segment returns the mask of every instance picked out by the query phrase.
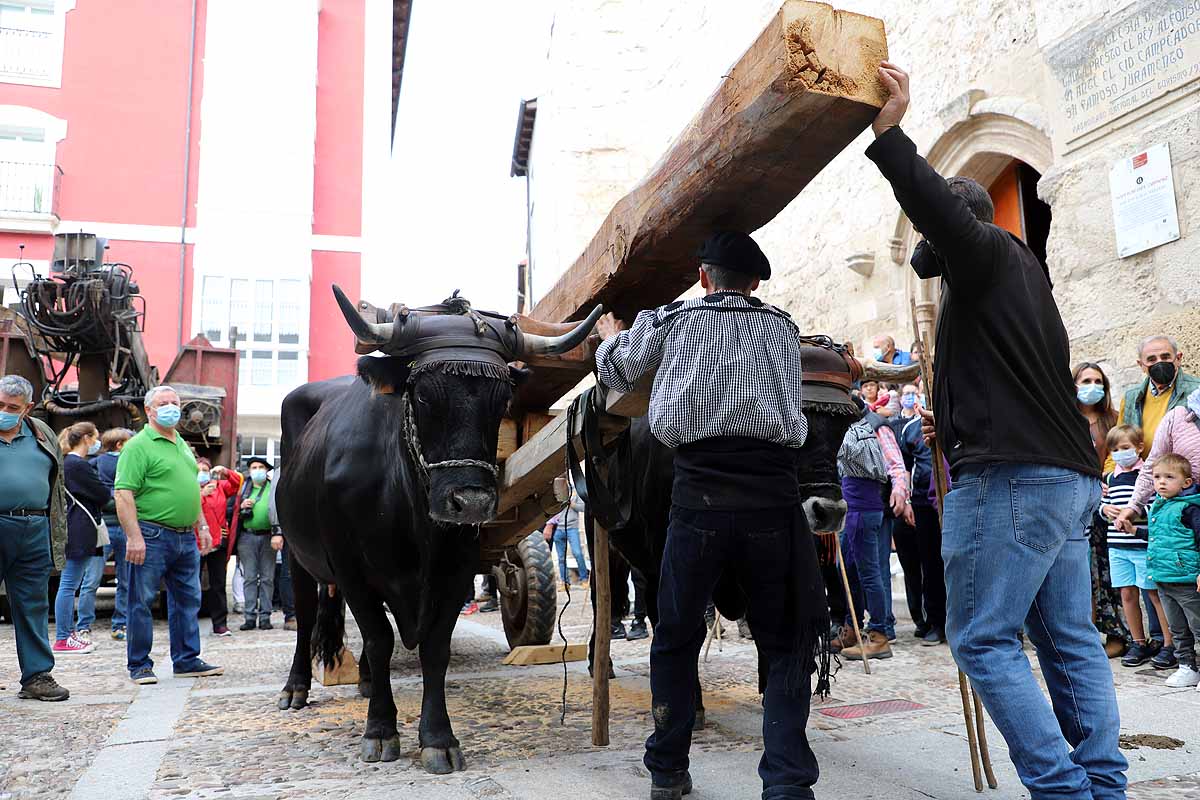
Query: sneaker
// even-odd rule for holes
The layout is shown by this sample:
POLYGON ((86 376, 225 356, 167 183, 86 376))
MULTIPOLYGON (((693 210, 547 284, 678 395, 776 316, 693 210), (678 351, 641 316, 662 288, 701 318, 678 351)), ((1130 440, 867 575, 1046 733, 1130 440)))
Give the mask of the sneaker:
POLYGON ((922 622, 916 625, 913 636, 918 639, 924 639, 927 634, 929 633, 932 628, 927 622, 922 622))
POLYGON ((1200 673, 1194 667, 1180 664, 1176 672, 1166 679, 1165 686, 1172 688, 1184 688, 1200 686, 1200 673))
POLYGON ((1179 664, 1173 648, 1164 647, 1149 661, 1152 667, 1157 670, 1166 670, 1174 668, 1179 664))
POLYGON ((1147 643, 1135 641, 1129 648, 1126 654, 1121 661, 1122 666, 1127 667, 1135 667, 1140 666, 1146 663, 1153 657, 1154 653, 1147 643))
POLYGON ((610 638, 613 640, 622 640, 627 638, 627 633, 624 624, 619 620, 615 620, 612 625, 610 638))
POLYGON ((111 638, 115 640, 122 641, 126 640, 126 628, 123 626, 112 629, 111 638))
POLYGON ((201 677, 218 676, 223 674, 223 668, 218 666, 211 665, 201 660, 197 661, 191 670, 174 672, 174 677, 201 677))
POLYGON ((214 627, 213 631, 213 635, 219 637, 231 637, 232 635, 228 627, 224 626, 214 627))
POLYGON ((240 602, 235 602, 233 605, 232 612, 236 614, 237 613, 244 613, 244 604, 240 602))
POLYGON ((473 601, 463 605, 463 607, 459 614, 466 616, 479 612, 479 605, 473 601))
POLYGON ((869 659, 890 659, 893 655, 885 633, 881 631, 868 631, 866 644, 865 648, 858 645, 845 648, 841 651, 841 657, 853 661, 862 661, 865 657, 869 659))
POLYGON ((50 674, 44 672, 32 676, 29 681, 22 685, 17 697, 24 699, 33 699, 50 702, 63 701, 69 698, 69 691, 58 684, 50 674))
POLYGON ((753 640, 753 635, 747 619, 744 617, 737 621, 737 626, 740 638, 748 640, 753 640))
POLYGON ((148 667, 144 667, 131 673, 131 679, 135 684, 142 685, 148 685, 157 684, 158 680, 152 669, 148 667))
POLYGON ((689 772, 685 770, 680 773, 652 775, 652 783, 650 796, 651 800, 679 800, 684 795, 690 794, 693 789, 692 781, 689 772))
POLYGON ((256 621, 251 619, 247 619, 239 628, 240 631, 248 631, 255 630, 257 626, 256 621))
POLYGON ((480 613, 489 613, 497 611, 499 608, 499 604, 495 596, 486 597, 479 606, 480 613))
POLYGON ((644 639, 648 637, 649 633, 644 620, 636 620, 631 623, 625 638, 631 641, 644 639))
POLYGON ((258 624, 258 630, 272 630, 273 626, 269 619, 263 621, 258 624))
POLYGON ((284 625, 284 629, 288 631, 297 631, 298 628, 296 620, 293 618, 285 620, 284 625))
POLYGON ((92 644, 92 633, 90 629, 83 629, 75 632, 75 637, 86 644, 92 644))
POLYGON ((73 633, 66 639, 57 640, 52 647, 52 652, 58 655, 83 654, 92 652, 95 648, 95 645, 78 640, 73 633))
POLYGON ((938 646, 946 643, 945 632, 940 629, 935 627, 930 629, 921 642, 922 646, 938 646))

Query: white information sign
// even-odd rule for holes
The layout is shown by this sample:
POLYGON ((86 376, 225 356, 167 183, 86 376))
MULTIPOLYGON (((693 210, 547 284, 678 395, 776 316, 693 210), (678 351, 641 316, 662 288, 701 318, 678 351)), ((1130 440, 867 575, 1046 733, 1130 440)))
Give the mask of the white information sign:
POLYGON ((1110 172, 1110 182, 1118 256, 1124 258, 1181 238, 1179 226, 1168 143, 1162 143, 1115 162, 1110 172))

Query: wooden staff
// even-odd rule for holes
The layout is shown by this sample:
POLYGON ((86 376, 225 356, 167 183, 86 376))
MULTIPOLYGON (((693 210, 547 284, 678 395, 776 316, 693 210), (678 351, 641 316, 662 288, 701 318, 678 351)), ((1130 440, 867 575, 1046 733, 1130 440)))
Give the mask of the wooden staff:
POLYGON ((709 652, 714 635, 718 642, 719 653, 724 651, 721 645, 721 629, 720 624, 721 616, 719 611, 715 611, 714 622, 707 635, 704 651, 703 660, 707 664, 709 652))
MULTIPOLYGON (((973 779, 976 791, 982 793, 983 785, 981 766, 986 775, 989 788, 996 789, 998 785, 991 764, 982 705, 968 679, 962 670, 958 668, 958 679, 965 723, 967 732, 973 779)), ((915 340, 923 345, 919 360, 922 383, 928 404, 933 406, 933 375, 929 360, 930 345, 928 337, 920 331, 915 300, 910 297, 910 306, 915 340)), ((944 460, 936 437, 931 445, 933 474, 940 525, 944 522, 944 502, 947 491, 947 477, 944 470, 944 460)))
POLYGON ((853 601, 847 572, 845 568, 840 542, 839 534, 834 533, 836 559, 841 575, 854 632, 863 656, 862 661, 865 675, 871 675, 869 660, 866 653, 866 643, 862 637, 857 620, 857 616, 853 601))
POLYGON ((596 590, 594 606, 595 626, 593 661, 592 741, 594 746, 609 746, 609 719, 610 715, 609 674, 611 631, 611 592, 609 562, 609 538, 606 528, 593 520, 594 527, 591 581, 596 590))

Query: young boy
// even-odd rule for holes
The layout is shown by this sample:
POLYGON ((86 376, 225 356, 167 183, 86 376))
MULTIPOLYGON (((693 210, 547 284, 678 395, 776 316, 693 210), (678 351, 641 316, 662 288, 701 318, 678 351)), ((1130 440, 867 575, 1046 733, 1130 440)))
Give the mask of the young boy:
POLYGON ((1196 670, 1195 639, 1200 636, 1200 495, 1195 491, 1189 460, 1173 452, 1159 458, 1153 465, 1154 488, 1159 496, 1149 510, 1149 541, 1147 559, 1150 576, 1158 585, 1169 626, 1175 642, 1179 668, 1165 683, 1173 688, 1197 686, 1200 682, 1200 672, 1196 670))
POLYGON ((1115 524, 1116 519, 1132 497, 1142 460, 1139 454, 1144 443, 1141 429, 1131 425, 1120 425, 1109 430, 1106 442, 1117 468, 1106 479, 1108 490, 1102 512, 1108 521, 1108 543, 1112 586, 1119 589, 1126 621, 1135 641, 1121 661, 1124 667, 1138 667, 1149 661, 1158 669, 1168 669, 1176 665, 1172 641, 1167 631, 1168 626, 1156 588, 1148 573, 1146 530, 1139 527, 1135 533, 1128 533, 1115 524), (1146 636, 1140 599, 1141 590, 1146 590, 1163 628, 1166 645, 1156 653, 1146 636))

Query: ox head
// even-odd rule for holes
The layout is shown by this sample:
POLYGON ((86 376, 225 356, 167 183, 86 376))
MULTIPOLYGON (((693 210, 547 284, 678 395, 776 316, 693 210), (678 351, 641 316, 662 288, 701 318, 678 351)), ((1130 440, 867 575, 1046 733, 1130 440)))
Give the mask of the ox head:
POLYGON ((535 356, 561 354, 583 343, 603 310, 598 306, 587 319, 555 337, 522 332, 515 319, 474 310, 466 300, 455 296, 438 306, 416 309, 399 306, 388 321, 371 323, 363 318, 350 300, 335 286, 334 295, 357 340, 357 353, 381 352, 386 357, 360 359, 359 374, 377 392, 397 396, 396 413, 401 415, 402 442, 426 492, 430 517, 439 523, 466 525, 480 524, 493 518, 497 503, 497 469, 495 463, 499 425, 512 397, 513 386, 528 373, 509 364, 535 356))
POLYGON ((811 530, 818 532, 839 532, 844 525, 847 507, 842 497, 836 457, 847 429, 861 415, 850 394, 854 382, 862 380, 901 382, 912 380, 920 369, 917 365, 902 367, 868 360, 862 361, 853 358, 825 337, 811 337, 802 348, 803 380, 803 405, 808 424, 808 434, 802 450, 798 478, 805 500, 804 507, 811 530))

